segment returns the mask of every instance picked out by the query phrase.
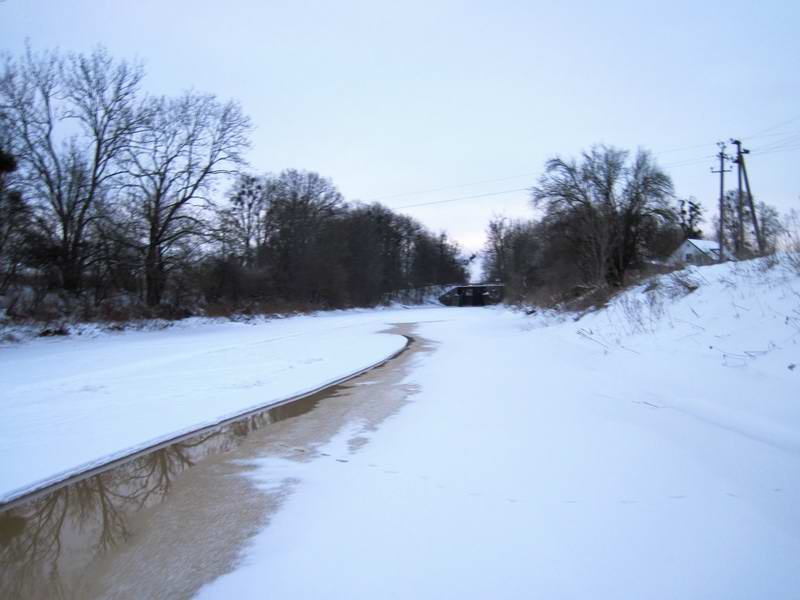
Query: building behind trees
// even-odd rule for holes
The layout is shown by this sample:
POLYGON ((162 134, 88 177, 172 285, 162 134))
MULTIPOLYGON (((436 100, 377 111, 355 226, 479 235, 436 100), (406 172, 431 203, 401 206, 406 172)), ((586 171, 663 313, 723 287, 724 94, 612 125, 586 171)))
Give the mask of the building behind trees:
MULTIPOLYGON (((607 146, 595 146, 577 158, 553 158, 546 163, 544 173, 531 191, 532 205, 542 213, 540 219, 510 220, 501 216, 493 219, 487 229, 487 241, 484 250, 484 273, 487 280, 505 284, 509 299, 544 305, 553 305, 581 298, 603 298, 654 270, 658 270, 686 239, 701 237, 702 207, 695 198, 675 199, 671 178, 658 165, 648 151, 640 150, 635 153, 607 146)), ((769 250, 773 249, 781 227, 774 208, 758 205, 770 235, 769 250)), ((753 256, 753 238, 747 236, 740 257, 753 256)), ((726 237, 732 239, 734 225, 728 223, 726 237)), ((729 211, 733 211, 734 195, 728 194, 729 211)))

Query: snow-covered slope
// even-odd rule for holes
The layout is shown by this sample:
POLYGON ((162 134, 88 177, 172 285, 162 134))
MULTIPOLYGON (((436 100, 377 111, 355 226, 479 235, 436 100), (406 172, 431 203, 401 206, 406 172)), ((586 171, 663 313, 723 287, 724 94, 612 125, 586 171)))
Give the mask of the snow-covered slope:
POLYGON ((611 393, 691 416, 795 452, 800 452, 800 277, 784 263, 771 258, 697 268, 693 267, 670 275, 662 276, 616 297, 607 308, 582 319, 577 324, 576 333, 606 355, 602 372, 611 393), (647 386, 647 381, 660 381, 665 387, 647 386), (625 391, 631 387, 637 391, 637 399, 625 391))

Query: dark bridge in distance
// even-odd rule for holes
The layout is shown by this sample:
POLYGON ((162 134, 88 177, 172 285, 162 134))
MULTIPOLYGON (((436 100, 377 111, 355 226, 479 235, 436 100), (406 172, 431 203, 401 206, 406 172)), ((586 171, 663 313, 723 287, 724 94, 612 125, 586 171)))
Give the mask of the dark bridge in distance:
POLYGON ((470 284, 453 287, 439 297, 440 302, 448 306, 481 306, 497 304, 502 301, 504 293, 504 284, 470 284))

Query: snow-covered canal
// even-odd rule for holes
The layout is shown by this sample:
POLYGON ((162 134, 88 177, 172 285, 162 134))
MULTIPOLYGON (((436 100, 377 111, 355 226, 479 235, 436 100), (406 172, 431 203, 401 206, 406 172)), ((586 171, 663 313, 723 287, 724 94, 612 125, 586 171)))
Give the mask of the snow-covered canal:
POLYGON ((703 275, 708 285, 651 313, 634 315, 631 300, 580 320, 558 322, 501 309, 445 309, 381 311, 334 318, 369 321, 372 334, 401 321, 418 342, 398 358, 322 395, 188 439, 9 511, 1 522, 3 597, 33 596, 32 581, 44 596, 125 598, 198 597, 205 598, 796 598, 800 583, 800 419, 797 355, 796 281, 768 286, 719 284, 713 268, 703 275))

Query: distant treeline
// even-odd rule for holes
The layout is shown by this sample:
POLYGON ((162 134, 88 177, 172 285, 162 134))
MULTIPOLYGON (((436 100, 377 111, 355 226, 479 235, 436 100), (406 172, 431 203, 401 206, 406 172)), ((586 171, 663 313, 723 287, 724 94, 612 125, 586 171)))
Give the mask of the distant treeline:
MULTIPOLYGON (((484 251, 484 272, 486 280, 506 283, 508 298, 543 305, 554 305, 582 298, 602 298, 615 289, 625 286, 643 275, 663 267, 663 262, 686 238, 702 238, 703 207, 693 198, 675 200, 671 178, 657 164, 649 152, 641 150, 634 154, 610 146, 595 146, 576 159, 553 158, 547 162, 544 173, 531 191, 532 204, 542 215, 537 219, 517 221, 498 216, 489 223, 484 251)), ((756 245, 753 230, 747 226, 737 232, 737 191, 726 195, 727 215, 724 236, 725 246, 741 258, 754 257, 756 245)), ((768 252, 772 252, 782 228, 776 210, 759 202, 756 209, 768 252)), ((718 219, 713 218, 713 239, 718 240, 718 219)), ((742 223, 750 223, 749 213, 742 213, 742 223)))
POLYGON ((310 171, 288 170, 279 174, 251 175, 242 158, 249 145, 250 122, 236 102, 222 102, 212 95, 188 92, 176 97, 156 97, 142 92, 143 68, 98 50, 86 55, 28 51, 21 57, 6 56, 0 75, 0 291, 10 315, 46 317, 69 313, 84 317, 127 316, 194 310, 202 306, 215 310, 291 310, 297 308, 363 306, 380 302, 389 293, 405 288, 464 281, 466 274, 458 247, 443 234, 434 234, 414 220, 376 204, 347 203, 330 180, 310 171))

